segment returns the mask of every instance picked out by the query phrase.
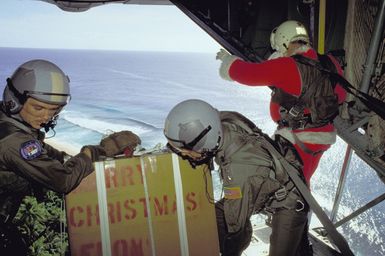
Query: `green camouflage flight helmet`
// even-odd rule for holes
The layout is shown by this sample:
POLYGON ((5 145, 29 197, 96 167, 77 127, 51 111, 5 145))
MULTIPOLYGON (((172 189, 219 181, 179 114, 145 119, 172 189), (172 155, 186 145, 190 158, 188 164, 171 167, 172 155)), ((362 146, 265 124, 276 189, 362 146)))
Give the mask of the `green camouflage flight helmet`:
POLYGON ((188 160, 193 167, 200 164, 209 163, 215 154, 220 144, 223 135, 219 112, 209 104, 201 100, 195 99, 191 99, 179 103, 170 111, 165 121, 164 134, 168 141, 167 146, 175 153, 188 160), (201 159, 193 159, 187 156, 182 156, 180 150, 184 149, 194 151, 201 154, 201 159))
MULTIPOLYGON (((69 79, 59 67, 49 61, 37 59, 26 62, 18 67, 11 77, 7 79, 7 85, 4 90, 3 97, 3 105, 7 114, 15 114, 19 113, 23 105, 28 98, 31 97, 39 101, 50 104, 58 105, 63 107, 70 101, 70 96, 69 79)), ((59 113, 62 108, 60 108, 59 113)))

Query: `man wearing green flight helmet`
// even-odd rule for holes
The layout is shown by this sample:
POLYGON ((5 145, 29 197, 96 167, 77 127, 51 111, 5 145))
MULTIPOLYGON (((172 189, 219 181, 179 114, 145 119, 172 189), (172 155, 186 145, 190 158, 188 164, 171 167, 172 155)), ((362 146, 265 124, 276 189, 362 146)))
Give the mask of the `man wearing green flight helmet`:
POLYGON ((11 253, 18 255, 27 255, 27 247, 20 238, 20 234, 12 221, 18 210, 24 196, 32 194, 35 188, 45 188, 61 193, 68 193, 77 187, 84 177, 90 174, 94 169, 92 162, 97 159, 102 150, 99 146, 85 146, 78 155, 71 157, 64 152, 56 149, 44 142, 45 133, 40 129, 44 128, 45 132, 54 128, 59 113, 70 100, 70 92, 69 79, 59 67, 49 61, 37 59, 29 61, 18 67, 11 77, 7 79, 7 83, 3 95, 3 100, 0 104, 0 237, 0 255, 7 255, 11 253))

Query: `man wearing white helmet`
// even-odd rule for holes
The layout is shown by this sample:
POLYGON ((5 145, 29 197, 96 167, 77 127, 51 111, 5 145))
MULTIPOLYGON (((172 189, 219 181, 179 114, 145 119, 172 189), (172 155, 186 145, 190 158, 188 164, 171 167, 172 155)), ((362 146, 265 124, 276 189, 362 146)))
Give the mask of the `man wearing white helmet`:
POLYGON ((310 49, 310 41, 309 36, 305 27, 301 22, 290 20, 283 23, 272 31, 270 38, 270 43, 272 48, 283 56, 290 56, 296 53, 301 53, 305 52, 310 49))
POLYGON ((31 60, 19 66, 11 77, 7 79, 7 83, 3 95, 3 100, 0 104, 0 238, 0 255, 27 255, 25 247, 12 220, 16 213, 24 196, 32 194, 34 187, 49 189, 61 193, 68 193, 78 186, 82 179, 91 173, 94 169, 92 161, 98 158, 99 153, 103 150, 97 146, 87 146, 83 148, 82 152, 72 157, 68 156, 65 152, 59 151, 44 142, 45 133, 39 130, 43 128, 47 131, 54 128, 58 114, 70 99, 69 79, 58 66, 46 60, 31 60), (64 158, 69 158, 65 163, 64 158))
MULTIPOLYGON (((302 172, 305 182, 310 188, 310 179, 317 167, 322 154, 336 141, 336 132, 332 120, 338 113, 338 107, 345 99, 346 93, 341 86, 332 81, 319 69, 314 66, 304 64, 303 60, 322 65, 323 68, 342 74, 342 70, 335 59, 331 56, 319 56, 310 45, 310 40, 304 24, 296 21, 290 20, 283 23, 273 30, 270 38, 271 46, 276 52, 270 60, 259 63, 253 63, 247 62, 222 50, 217 55, 217 59, 221 60, 220 75, 223 79, 250 86, 270 86, 273 90, 270 106, 270 114, 272 118, 278 125, 274 137, 276 141, 282 145, 294 146, 299 159, 303 164, 302 172)), ((282 243, 288 237, 298 234, 296 238, 300 239, 302 232, 306 237, 306 230, 297 227, 305 227, 306 218, 287 229, 274 229, 271 238, 272 244, 270 248, 271 255, 293 255, 291 254, 283 254, 289 247, 300 250, 304 245, 282 243)), ((290 224, 290 218, 295 218, 297 212, 288 210, 277 209, 272 220, 272 226, 281 226, 283 220, 290 224)))
POLYGON ((237 112, 219 111, 206 102, 196 99, 190 99, 177 104, 169 113, 165 121, 164 134, 168 141, 168 146, 172 151, 190 162, 192 166, 206 164, 211 167, 211 161, 214 160, 219 165, 223 186, 224 197, 215 204, 216 218, 221 256, 240 256, 250 243, 252 234, 250 219, 251 215, 270 209, 272 204, 278 204, 297 213, 291 219, 296 222, 296 226, 291 223, 274 224, 272 232, 281 231, 282 225, 293 233, 283 241, 271 240, 272 246, 283 246, 283 250, 271 250, 269 255, 295 255, 302 231, 307 217, 307 208, 304 200, 286 174, 280 166, 277 159, 273 157, 271 148, 276 147, 280 149, 280 153, 300 172, 301 163, 295 157, 296 152, 293 147, 284 149, 273 141, 259 129, 248 119, 237 112), (284 194, 288 196, 275 196, 284 194))

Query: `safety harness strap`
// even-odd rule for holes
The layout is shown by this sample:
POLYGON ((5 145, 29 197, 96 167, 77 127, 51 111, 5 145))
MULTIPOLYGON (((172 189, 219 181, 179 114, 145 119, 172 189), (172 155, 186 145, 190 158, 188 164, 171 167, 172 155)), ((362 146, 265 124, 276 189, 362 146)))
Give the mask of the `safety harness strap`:
MULTIPOLYGON (((294 184, 283 170, 274 168, 270 157, 267 159, 256 159, 255 157, 248 160, 242 159, 242 164, 265 165, 269 162, 272 167, 270 177, 278 181, 282 185, 277 191, 273 192, 267 201, 266 201, 264 210, 271 213, 283 208, 291 210, 301 211, 307 209, 307 206, 294 184)), ((238 160, 232 159, 232 155, 239 151, 244 146, 248 143, 256 143, 260 145, 260 142, 266 138, 259 129, 245 117, 238 113, 225 111, 221 112, 221 121, 229 124, 228 128, 235 132, 239 131, 245 137, 240 140, 234 140, 224 151, 216 153, 223 166, 236 162, 238 160), (242 128, 241 132, 237 127, 242 128)))
POLYGON ((355 256, 350 249, 348 244, 341 234, 338 232, 333 224, 311 194, 308 188, 299 176, 296 170, 277 150, 268 140, 264 140, 262 143, 265 148, 270 152, 275 161, 276 168, 280 168, 286 171, 290 178, 294 183, 297 188, 310 207, 319 219, 325 228, 330 238, 339 249, 343 255, 355 256))
MULTIPOLYGON (((289 190, 288 194, 298 190, 302 196, 317 216, 327 231, 331 239, 339 249, 343 255, 354 256, 346 241, 338 231, 311 194, 308 188, 304 182, 300 177, 296 168, 285 159, 282 155, 273 145, 270 138, 263 135, 261 131, 250 121, 245 117, 238 113, 234 112, 221 112, 221 120, 223 121, 227 120, 240 126, 250 133, 259 134, 260 142, 263 147, 269 152, 273 159, 275 167, 276 175, 284 177, 283 173, 287 173, 290 179, 294 184, 296 188, 289 190)), ((232 151, 238 150, 236 146, 232 151)), ((289 182, 291 181, 283 183, 284 184, 291 183, 289 182)), ((286 195, 281 198, 284 199, 286 195)))
POLYGON ((382 101, 366 93, 359 90, 349 83, 343 76, 324 67, 319 63, 313 60, 300 55, 296 55, 295 58, 298 61, 306 65, 313 66, 317 68, 321 71, 329 75, 331 79, 337 82, 341 86, 349 93, 355 96, 360 99, 363 104, 378 115, 385 120, 385 103, 382 101))

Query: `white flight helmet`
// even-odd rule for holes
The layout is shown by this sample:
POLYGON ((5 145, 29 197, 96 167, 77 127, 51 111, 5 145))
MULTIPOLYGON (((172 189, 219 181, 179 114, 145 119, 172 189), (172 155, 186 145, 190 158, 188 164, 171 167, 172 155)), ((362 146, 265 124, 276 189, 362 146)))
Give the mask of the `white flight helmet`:
POLYGON ((297 21, 289 20, 284 22, 280 25, 278 27, 274 28, 271 34, 270 39, 271 47, 282 54, 284 54, 287 50, 290 42, 301 41, 305 42, 309 44, 310 42, 309 36, 307 31, 304 25, 297 21))
POLYGON ((169 113, 165 121, 164 134, 169 142, 169 147, 174 148, 191 150, 202 153, 213 153, 218 149, 222 136, 222 127, 218 110, 214 108, 209 104, 201 100, 195 99, 190 99, 177 104, 169 113))
POLYGON ((64 106, 70 101, 70 96, 69 79, 59 67, 49 61, 36 59, 38 60, 32 60, 25 63, 18 67, 11 77, 7 79, 7 85, 4 90, 3 97, 3 104, 5 111, 9 114, 17 114, 21 109, 28 97, 31 97, 37 100, 50 104, 64 106))

